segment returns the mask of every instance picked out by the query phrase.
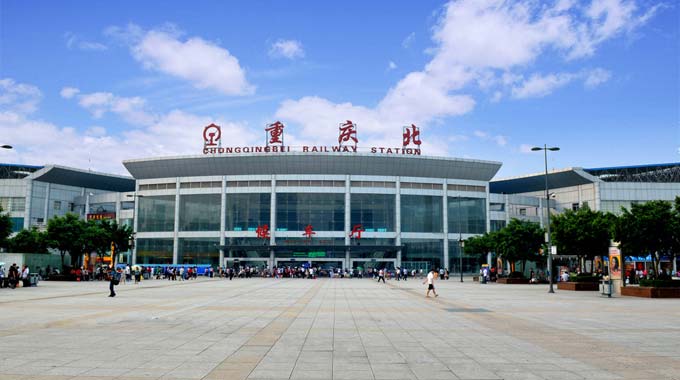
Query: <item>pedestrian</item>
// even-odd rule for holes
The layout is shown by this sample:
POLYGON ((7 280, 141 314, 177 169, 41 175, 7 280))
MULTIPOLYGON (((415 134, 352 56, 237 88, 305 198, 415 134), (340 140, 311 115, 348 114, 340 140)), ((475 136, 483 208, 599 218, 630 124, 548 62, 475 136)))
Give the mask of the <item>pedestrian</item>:
POLYGON ((30 287, 29 272, 30 274, 29 267, 26 265, 24 265, 21 274, 21 279, 23 282, 22 286, 25 287, 30 287))
POLYGON ((10 267, 8 273, 9 286, 13 289, 15 289, 19 281, 19 277, 18 268, 15 262, 10 267))
POLYGON ((385 273, 384 269, 380 269, 378 272, 378 278, 377 282, 379 283, 382 280, 383 283, 385 283, 385 273))
POLYGON ((437 295, 434 284, 435 274, 435 270, 433 267, 428 274, 426 280, 422 283, 428 285, 428 289, 426 294, 426 298, 429 298, 430 291, 434 292, 435 297, 438 297, 438 293, 437 295))
POLYGON ((109 297, 115 297, 116 295, 114 288, 115 286, 119 284, 121 278, 121 274, 118 270, 114 270, 112 267, 109 272, 110 279, 109 290, 110 288, 110 293, 109 297))

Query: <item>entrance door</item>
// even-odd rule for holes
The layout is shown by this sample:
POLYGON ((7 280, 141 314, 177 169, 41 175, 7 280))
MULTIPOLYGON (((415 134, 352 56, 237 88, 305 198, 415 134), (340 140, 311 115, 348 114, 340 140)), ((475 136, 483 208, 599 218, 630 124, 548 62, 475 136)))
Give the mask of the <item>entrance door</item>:
POLYGON ((299 267, 310 264, 315 267, 320 267, 324 269, 337 268, 344 270, 345 266, 344 260, 340 259, 328 258, 322 258, 304 259, 285 257, 277 257, 274 261, 274 265, 278 267, 283 266, 299 267))
POLYGON ((366 271, 370 268, 380 270, 378 269, 394 270, 396 267, 396 259, 350 259, 350 265, 354 271, 354 269, 366 271))
POLYGON ((269 268, 270 264, 269 260, 263 259, 254 259, 246 257, 240 258, 236 258, 230 257, 232 258, 224 258, 224 263, 225 267, 238 268, 247 266, 250 267, 254 267, 259 270, 265 268, 269 268))

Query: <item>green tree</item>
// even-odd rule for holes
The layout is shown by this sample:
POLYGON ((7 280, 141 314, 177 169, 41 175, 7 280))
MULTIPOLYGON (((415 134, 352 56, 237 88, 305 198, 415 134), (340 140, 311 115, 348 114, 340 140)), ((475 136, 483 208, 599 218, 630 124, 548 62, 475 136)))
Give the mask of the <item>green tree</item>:
POLYGON ((594 256, 602 256, 607 255, 611 237, 611 230, 614 219, 613 215, 597 211, 593 211, 587 205, 576 211, 568 210, 561 214, 554 217, 551 224, 551 236, 559 252, 577 256, 583 269, 585 260, 594 260, 594 256))
POLYGON ((673 248, 674 225, 673 220, 673 208, 669 201, 651 201, 641 204, 632 204, 630 210, 622 207, 622 214, 618 217, 614 227, 614 239, 620 242, 622 254, 644 256, 651 254, 654 266, 654 277, 658 277, 659 261, 662 254, 671 252, 673 248))
POLYGON ((495 237, 496 233, 492 232, 493 233, 486 233, 482 235, 470 237, 465 242, 465 254, 468 255, 477 257, 482 262, 486 262, 487 257, 489 253, 495 251, 496 247, 495 237))
POLYGON ((12 229, 13 225, 9 213, 4 213, 2 208, 0 205, 0 247, 8 247, 8 238, 12 233, 12 229))
POLYGON ((497 254, 502 258, 510 262, 512 271, 514 271, 516 262, 521 261, 523 272, 526 267, 526 261, 538 261, 542 260, 539 251, 543 243, 544 235, 544 230, 536 223, 516 219, 512 219, 505 227, 496 233, 495 238, 497 254))
POLYGON ((57 216, 48 220, 47 229, 47 235, 48 247, 58 250, 61 256, 62 269, 63 270, 65 254, 68 253, 73 257, 80 253, 80 246, 79 241, 84 229, 84 222, 76 215, 72 213, 68 213, 62 217, 57 216))
POLYGON ((33 226, 32 228, 22 230, 9 240, 9 246, 10 252, 21 253, 47 253, 47 233, 39 231, 37 227, 33 226))
POLYGON ((113 247, 112 265, 115 265, 115 260, 118 253, 128 251, 131 247, 133 231, 130 226, 118 224, 115 220, 103 220, 96 223, 88 234, 92 240, 92 246, 103 261, 104 256, 110 255, 113 247))
POLYGON ((108 239, 105 235, 106 231, 100 227, 99 221, 89 220, 83 224, 83 230, 77 243, 79 250, 82 254, 88 254, 95 251, 99 255, 100 251, 98 246, 101 245, 105 246, 108 239))
POLYGON ((671 246, 670 253, 672 262, 675 262, 677 258, 680 254, 680 195, 675 198, 671 224, 671 246))

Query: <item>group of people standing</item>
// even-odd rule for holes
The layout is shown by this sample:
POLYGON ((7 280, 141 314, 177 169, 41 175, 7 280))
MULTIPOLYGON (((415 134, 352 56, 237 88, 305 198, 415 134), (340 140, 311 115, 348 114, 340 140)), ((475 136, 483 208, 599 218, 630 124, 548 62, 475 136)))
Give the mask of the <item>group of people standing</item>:
POLYGON ((16 263, 12 263, 6 274, 4 266, 0 266, 0 288, 8 288, 15 289, 20 283, 24 287, 28 287, 31 285, 29 276, 30 272, 29 267, 25 264, 20 270, 16 263))

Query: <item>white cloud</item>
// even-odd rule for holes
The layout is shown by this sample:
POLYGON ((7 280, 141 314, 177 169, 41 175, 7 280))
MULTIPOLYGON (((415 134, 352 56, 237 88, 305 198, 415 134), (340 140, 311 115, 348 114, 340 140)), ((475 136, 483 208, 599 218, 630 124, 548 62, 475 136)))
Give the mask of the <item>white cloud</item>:
POLYGON ((520 85, 512 88, 512 96, 517 99, 522 99, 532 97, 540 97, 548 95, 558 88, 566 85, 576 78, 575 75, 567 73, 560 73, 558 74, 550 74, 545 76, 537 74, 532 75, 531 77, 520 85))
MULTIPOLYGON (((300 136, 311 136, 317 134, 320 126, 334 125, 343 120, 354 117, 363 128, 359 133, 368 133, 370 138, 392 139, 402 124, 414 123, 425 128, 448 117, 466 114, 474 109, 475 101, 467 90, 475 85, 484 90, 493 91, 492 102, 501 100, 505 92, 516 98, 544 96, 576 79, 585 81, 588 87, 607 77, 601 72, 550 73, 545 75, 530 73, 531 65, 539 55, 557 52, 566 61, 587 57, 603 42, 646 21, 646 14, 641 15, 625 0, 594 0, 593 5, 586 8, 576 1, 562 0, 549 4, 532 1, 509 2, 498 0, 461 0, 448 2, 433 32, 434 46, 431 60, 419 71, 410 72, 394 85, 374 108, 350 103, 335 103, 323 98, 306 96, 296 100, 290 99, 282 102, 275 115, 301 127, 300 136)), ((497 135, 483 138, 500 146, 507 145, 508 137, 497 135)), ((416 35, 412 33, 402 42, 404 47, 410 46, 416 35)))
POLYGON ((77 88, 71 87, 63 87, 61 91, 60 90, 60 95, 62 98, 69 99, 73 98, 76 95, 81 91, 77 88))
POLYGON ((607 81, 611 78, 611 72, 600 68, 598 68, 587 72, 586 77, 584 84, 587 88, 593 88, 607 81))
POLYGON ((4 109, 23 114, 34 112, 42 98, 42 92, 36 87, 28 84, 16 83, 12 78, 4 78, 0 80, 0 110, 4 109))
POLYGON ((485 132, 477 130, 476 129, 473 133, 476 137, 481 138, 488 138, 489 134, 485 132))
POLYGON ((137 97, 120 97, 108 92, 96 92, 94 93, 78 95, 78 104, 82 107, 87 110, 96 118, 100 118, 108 112, 120 115, 126 121, 132 124, 139 125, 149 125, 155 122, 157 117, 146 111, 146 102, 143 98, 137 97))
POLYGON ((393 70, 397 68, 396 62, 395 64, 393 61, 389 61, 388 64, 387 70, 390 71, 388 70, 393 70))
POLYGON ((108 47, 102 43, 91 41, 85 41, 76 35, 70 32, 63 34, 66 41, 66 45, 68 49, 76 49, 88 51, 103 51, 108 49, 108 47))
POLYGON ((300 58, 304 57, 305 53, 301 42, 296 40, 287 40, 279 39, 271 45, 269 52, 269 56, 277 58, 281 57, 293 60, 292 59, 300 58))
MULTIPOLYGON (((176 110, 160 115, 150 124, 114 135, 109 133, 104 127, 93 126, 81 132, 72 127, 62 127, 46 121, 34 119, 4 105, 0 109, 0 128, 3 132, 3 140, 13 145, 15 149, 7 152, 0 151, 0 160, 38 165, 51 164, 58 164, 113 173, 128 174, 122 165, 123 160, 134 158, 199 154, 203 145, 202 128, 213 122, 221 126, 224 136, 234 136, 229 140, 224 140, 223 145, 251 145, 261 140, 261 133, 257 133, 242 123, 229 122, 219 117, 203 116, 176 110)), ((125 99, 108 93, 93 93, 79 96, 79 100, 91 107, 100 106, 111 112, 123 111, 125 99)), ((25 85, 38 91, 34 86, 25 85)))
POLYGON ((248 95, 254 93, 255 87, 248 82, 245 75, 245 71, 240 65, 238 59, 227 50, 213 43, 198 37, 189 38, 184 40, 180 39, 180 33, 171 25, 163 28, 145 31, 132 23, 125 28, 115 27, 109 27, 104 33, 130 46, 133 57, 148 69, 160 72, 189 81, 197 88, 203 89, 210 88, 227 95, 248 95))
POLYGON ((413 43, 415 40, 416 36, 415 32, 411 32, 402 42, 402 47, 406 49, 410 47, 413 43))

